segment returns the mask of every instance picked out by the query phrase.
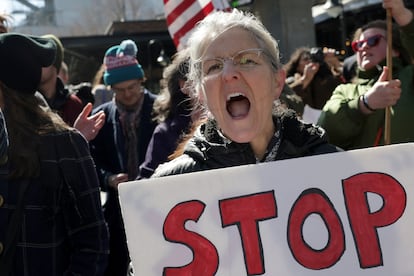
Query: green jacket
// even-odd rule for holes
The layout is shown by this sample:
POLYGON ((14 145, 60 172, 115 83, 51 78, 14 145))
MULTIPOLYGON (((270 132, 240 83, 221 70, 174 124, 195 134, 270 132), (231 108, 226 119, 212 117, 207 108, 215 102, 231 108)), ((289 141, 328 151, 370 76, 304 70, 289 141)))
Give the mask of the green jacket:
MULTIPOLYGON (((350 83, 339 85, 334 91, 331 98, 325 105, 317 123, 326 130, 329 138, 329 142, 346 150, 361 148, 384 144, 384 131, 385 109, 378 110, 368 115, 363 114, 359 109, 359 96, 364 94, 373 86, 380 76, 381 72, 377 67, 367 71, 358 70, 357 75, 358 79, 354 83, 350 83)), ((393 78, 401 79, 402 87, 402 91, 400 99, 391 109, 390 131, 390 139, 392 144, 407 142, 414 142, 414 65, 410 65, 404 66, 399 58, 393 58, 393 78)), ((404 44, 412 56, 414 56, 414 20, 409 24, 401 28, 401 37, 404 44)), ((385 60, 380 64, 385 66, 385 60)))

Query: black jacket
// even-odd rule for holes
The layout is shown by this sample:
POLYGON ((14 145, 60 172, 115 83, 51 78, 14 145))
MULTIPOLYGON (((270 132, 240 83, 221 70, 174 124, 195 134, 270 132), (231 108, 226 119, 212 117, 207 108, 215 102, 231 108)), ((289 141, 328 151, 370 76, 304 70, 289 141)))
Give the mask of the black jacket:
MULTIPOLYGON (((217 124, 215 120, 209 120, 198 128, 194 135, 186 144, 183 155, 173 160, 158 167, 153 177, 157 177, 220 168, 257 163, 254 153, 249 143, 238 143, 226 140, 219 134, 217 124)), ((274 160, 279 160, 307 156, 335 152, 342 150, 328 143, 326 138, 325 131, 320 127, 310 124, 306 124, 298 120, 294 112, 286 111, 281 114, 274 116, 275 125, 279 117, 282 127, 281 143, 276 156, 274 160)))

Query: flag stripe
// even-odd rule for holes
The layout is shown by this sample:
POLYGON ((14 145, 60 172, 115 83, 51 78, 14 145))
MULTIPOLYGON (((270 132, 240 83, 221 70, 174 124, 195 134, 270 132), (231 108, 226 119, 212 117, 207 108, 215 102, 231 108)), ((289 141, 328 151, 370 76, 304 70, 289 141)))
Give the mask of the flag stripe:
POLYGON ((179 39, 186 36, 185 35, 190 33, 190 32, 194 27, 197 22, 203 19, 206 15, 214 10, 214 5, 210 2, 208 5, 201 10, 184 24, 179 30, 174 33, 173 38, 175 44, 178 45, 182 44, 183 39, 179 39))
POLYGON ((207 5, 211 5, 212 4, 210 0, 203 0, 201 1, 184 1, 179 5, 175 7, 175 9, 169 11, 167 17, 167 22, 170 32, 174 33, 180 29, 187 23, 187 21, 194 17, 201 10, 207 5))
POLYGON ((177 48, 178 49, 183 48, 190 33, 197 22, 201 20, 207 15, 217 9, 227 9, 231 7, 225 4, 227 0, 223 3, 216 0, 163 0, 164 4, 164 10, 169 32, 177 48))

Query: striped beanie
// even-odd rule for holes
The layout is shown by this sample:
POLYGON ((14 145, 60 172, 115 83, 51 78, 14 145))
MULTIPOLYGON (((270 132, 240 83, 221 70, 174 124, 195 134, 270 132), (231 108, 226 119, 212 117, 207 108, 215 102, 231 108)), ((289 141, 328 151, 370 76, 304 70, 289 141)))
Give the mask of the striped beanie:
POLYGON ((104 62, 105 70, 103 78, 105 85, 111 85, 125 81, 129 80, 138 79, 144 79, 144 72, 136 57, 138 49, 134 41, 130 40, 123 40, 120 45, 113 46, 106 51, 104 58, 104 62))

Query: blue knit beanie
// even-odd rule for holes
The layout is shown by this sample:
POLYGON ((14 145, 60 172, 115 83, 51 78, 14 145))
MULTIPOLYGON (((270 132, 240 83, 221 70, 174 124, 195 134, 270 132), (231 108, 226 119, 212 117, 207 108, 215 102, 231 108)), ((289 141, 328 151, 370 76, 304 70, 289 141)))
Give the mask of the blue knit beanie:
POLYGON ((106 51, 104 59, 105 71, 103 76, 105 85, 111 85, 125 81, 129 80, 138 79, 144 79, 144 72, 136 57, 138 49, 134 41, 130 40, 123 40, 120 45, 113 46, 106 51))

